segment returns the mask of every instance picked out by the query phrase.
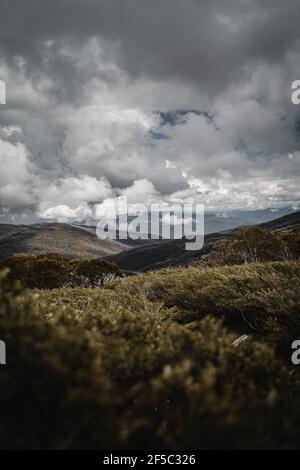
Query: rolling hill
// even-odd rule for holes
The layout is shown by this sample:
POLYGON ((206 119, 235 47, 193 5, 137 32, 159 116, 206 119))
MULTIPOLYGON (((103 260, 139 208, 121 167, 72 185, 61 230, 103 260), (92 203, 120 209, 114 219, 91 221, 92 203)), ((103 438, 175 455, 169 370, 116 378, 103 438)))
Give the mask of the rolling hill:
MULTIPOLYGON (((0 224, 0 259, 8 258, 13 256, 22 254, 33 255, 49 252, 72 258, 96 258, 103 257, 118 264, 122 270, 132 272, 142 272, 165 267, 184 265, 196 258, 213 250, 216 244, 230 238, 236 229, 220 231, 206 235, 204 248, 199 251, 185 251, 185 240, 153 241, 149 243, 140 241, 141 245, 131 245, 127 243, 110 240, 102 241, 97 238, 94 228, 55 223, 40 223, 42 224, 24 225, 0 224)), ((296 212, 259 225, 260 227, 271 230, 287 230, 300 227, 300 212, 296 212)))
MULTIPOLYGON (((205 212, 205 235, 213 234, 245 226, 263 224, 296 212, 292 207, 283 207, 285 208, 275 209, 270 208, 257 210, 234 210, 223 212, 205 212)), ((150 234, 148 239, 142 239, 132 240, 130 237, 121 241, 124 244, 131 248, 143 245, 157 243, 157 240, 151 240, 150 234)), ((95 235, 96 232, 96 226, 87 224, 73 224, 95 235)), ((135 218, 128 216, 128 222, 135 218)), ((162 222, 160 222, 160 232, 162 229, 162 222)))
POLYGON ((34 255, 49 252, 72 258, 98 258, 118 253, 129 248, 116 241, 101 241, 93 234, 80 228, 64 224, 52 223, 43 223, 45 224, 21 225, 0 224, 0 259, 8 258, 17 255, 34 255))
MULTIPOLYGON (((173 240, 155 243, 155 244, 140 246, 119 254, 106 257, 111 261, 115 262, 122 270, 130 272, 142 272, 169 267, 184 265, 188 264, 192 260, 209 253, 214 249, 215 245, 231 237, 237 229, 205 235, 205 245, 201 250, 189 251, 185 250, 185 244, 184 240, 173 240)), ((288 230, 296 228, 300 228, 300 212, 296 212, 256 226, 273 231, 288 230)))

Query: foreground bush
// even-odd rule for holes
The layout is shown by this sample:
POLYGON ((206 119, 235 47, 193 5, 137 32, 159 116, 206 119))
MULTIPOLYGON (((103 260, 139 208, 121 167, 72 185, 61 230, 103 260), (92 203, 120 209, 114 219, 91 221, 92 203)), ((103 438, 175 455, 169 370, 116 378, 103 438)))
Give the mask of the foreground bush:
POLYGON ((238 333, 251 334, 273 344, 284 353, 289 355, 291 342, 300 336, 300 261, 293 262, 252 264, 240 266, 229 266, 214 268, 195 267, 171 269, 145 275, 140 278, 133 278, 124 280, 117 289, 129 291, 134 295, 145 296, 146 298, 173 309, 169 316, 178 322, 185 324, 192 321, 198 321, 210 313, 219 318, 223 318, 226 325, 238 333))
POLYGON ((232 237, 224 242, 218 244, 211 253, 203 256, 198 260, 195 261, 191 264, 206 266, 218 266, 257 263, 271 261, 287 261, 300 259, 300 230, 296 229, 287 231, 276 232, 262 229, 258 227, 242 228, 235 231, 232 237))
POLYGON ((207 337, 199 336, 196 357, 182 360, 173 365, 166 366, 160 375, 152 380, 149 384, 142 386, 134 405, 127 413, 128 438, 130 445, 143 447, 143 443, 148 441, 152 447, 199 449, 208 449, 279 448, 288 445, 299 446, 296 435, 288 437, 290 431, 299 425, 299 400, 295 393, 297 387, 291 382, 288 373, 268 348, 256 343, 244 344, 239 351, 234 350, 228 338, 224 338, 224 331, 213 324, 206 329, 207 337), (291 406, 291 400, 296 400, 291 406))
POLYGON ((110 382, 99 364, 98 354, 85 331, 72 328, 57 327, 36 317, 33 311, 30 297, 17 285, 11 285, 2 275, 0 279, 0 323, 1 339, 7 344, 7 366, 1 366, 0 377, 0 447, 7 449, 80 448, 105 447, 110 446, 117 440, 113 425, 114 416, 110 394, 110 382))
POLYGON ((33 289, 52 289, 66 287, 103 287, 104 285, 121 276, 119 268, 114 264, 105 260, 99 259, 73 260, 54 254, 46 254, 35 256, 20 256, 1 261, 0 265, 0 269, 9 269, 8 278, 13 281, 20 280, 24 286, 33 289))
MULTIPOLYGON (((67 289, 36 291, 29 295, 19 287, 10 285, 3 277, 1 281, 0 332, 7 345, 7 366, 1 368, 0 405, 0 447, 5 448, 146 448, 299 448, 300 402, 300 379, 298 369, 292 366, 278 346, 283 346, 283 326, 290 338, 296 339, 299 298, 298 294, 300 263, 295 262, 208 269, 193 268, 169 270, 126 279, 104 289, 67 289), (236 340, 244 331, 247 327, 248 339, 237 346, 236 340), (255 323, 255 328, 249 326, 249 319, 255 323), (276 318, 277 326, 271 324, 276 318)), ((290 355, 290 344, 286 343, 287 349, 290 355)))

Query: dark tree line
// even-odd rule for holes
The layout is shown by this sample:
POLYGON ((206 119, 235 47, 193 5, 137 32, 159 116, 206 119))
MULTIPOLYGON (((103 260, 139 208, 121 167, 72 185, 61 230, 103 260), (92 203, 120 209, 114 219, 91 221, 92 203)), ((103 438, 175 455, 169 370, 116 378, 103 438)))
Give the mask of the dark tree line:
POLYGON ((0 270, 9 269, 8 278, 13 281, 20 280, 25 287, 33 289, 52 289, 66 287, 82 287, 91 288, 102 287, 122 275, 117 265, 102 259, 93 259, 75 260, 66 258, 53 254, 46 254, 35 256, 17 256, 0 262, 0 270))

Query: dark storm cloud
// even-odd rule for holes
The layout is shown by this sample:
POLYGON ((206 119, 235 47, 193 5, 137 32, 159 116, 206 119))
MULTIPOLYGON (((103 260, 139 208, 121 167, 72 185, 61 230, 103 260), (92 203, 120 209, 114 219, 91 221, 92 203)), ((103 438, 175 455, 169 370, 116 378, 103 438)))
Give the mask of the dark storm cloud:
MULTIPOLYGON (((93 36, 98 36, 111 41, 120 41, 121 50, 119 59, 129 74, 135 76, 146 74, 158 78, 176 77, 183 80, 188 80, 215 90, 230 82, 235 75, 247 61, 260 59, 275 62, 281 61, 286 52, 299 38, 299 16, 300 12, 298 0, 290 0, 286 2, 279 0, 230 0, 225 2, 218 0, 125 0, 1 0, 0 11, 0 43, 3 49, 10 57, 16 54, 24 55, 28 60, 31 67, 38 67, 42 64, 44 51, 41 47, 41 41, 69 39, 79 42, 93 36)), ((53 68, 61 84, 67 80, 72 90, 75 65, 65 61, 60 64, 57 58, 53 63, 53 68)))
POLYGON ((299 186, 300 158, 297 124, 300 120, 300 108, 291 104, 289 84, 300 76, 300 17, 299 0, 104 0, 0 0, 0 78, 8 82, 7 106, 0 116, 0 206, 18 212, 19 208, 38 207, 37 213, 47 217, 90 217, 92 204, 100 194, 102 199, 128 193, 133 198, 174 195, 180 199, 199 196, 201 202, 216 205, 262 206, 300 200, 299 186))

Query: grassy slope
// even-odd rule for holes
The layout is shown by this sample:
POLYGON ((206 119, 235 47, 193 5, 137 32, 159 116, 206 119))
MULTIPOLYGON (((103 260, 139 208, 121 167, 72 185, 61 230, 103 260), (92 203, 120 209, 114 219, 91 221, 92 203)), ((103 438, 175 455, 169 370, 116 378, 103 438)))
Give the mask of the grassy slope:
POLYGON ((0 401, 2 405, 0 435, 5 447, 57 448, 119 447, 126 448, 300 448, 298 433, 300 422, 300 372, 290 362, 291 341, 300 336, 300 297, 299 293, 300 261, 214 268, 191 267, 184 269, 171 269, 125 279, 106 289, 62 289, 51 291, 33 291, 29 299, 22 293, 13 294, 0 285, 0 293, 4 299, 0 312, 1 337, 10 345, 10 365, 0 377, 0 401), (237 347, 232 344, 243 332, 251 336, 237 347), (11 415, 11 400, 18 406, 15 422, 11 415), (26 407, 21 407, 26 393, 26 407))
POLYGON ((164 270, 121 280, 111 288, 101 290, 85 289, 62 289, 51 291, 39 291, 36 295, 39 302, 44 302, 48 305, 62 305, 70 307, 83 315, 95 310, 114 314, 120 308, 130 308, 137 314, 147 310, 160 312, 157 317, 176 321, 183 325, 198 321, 209 314, 223 321, 230 330, 239 334, 245 333, 268 340, 274 339, 275 333, 288 335, 287 341, 292 340, 300 329, 300 261, 269 263, 212 268, 190 267, 164 270))
POLYGON ((21 225, 17 226, 13 225, 0 225, 0 258, 7 258, 19 254, 37 255, 43 253, 53 253, 67 257, 74 258, 96 258, 118 253, 128 248, 120 243, 113 241, 101 241, 96 236, 83 229, 64 224, 53 223, 49 224, 21 225))

